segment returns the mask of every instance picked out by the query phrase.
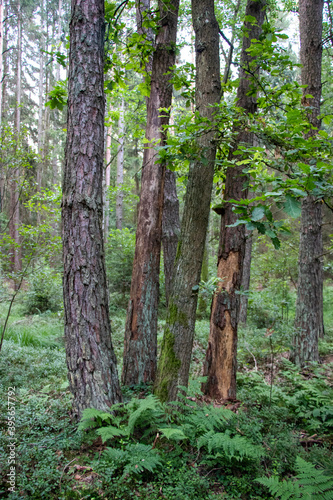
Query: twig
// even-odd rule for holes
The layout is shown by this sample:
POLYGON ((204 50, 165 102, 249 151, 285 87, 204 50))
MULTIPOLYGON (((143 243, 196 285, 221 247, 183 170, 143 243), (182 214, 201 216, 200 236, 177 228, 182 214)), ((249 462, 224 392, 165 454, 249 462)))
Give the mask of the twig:
POLYGON ((63 469, 60 479, 59 484, 60 492, 61 490, 62 485, 61 487, 62 478, 67 467, 77 459, 76 457, 67 464, 65 466, 63 469))

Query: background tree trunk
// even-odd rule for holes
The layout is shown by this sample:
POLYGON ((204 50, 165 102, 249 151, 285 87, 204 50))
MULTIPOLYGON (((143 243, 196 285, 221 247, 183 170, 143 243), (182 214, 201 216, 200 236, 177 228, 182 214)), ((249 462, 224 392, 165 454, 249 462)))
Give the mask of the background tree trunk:
POLYGON ((190 165, 180 237, 178 244, 171 294, 169 300, 168 311, 156 384, 156 393, 163 401, 176 399, 178 385, 187 385, 192 350, 197 300, 210 206, 216 150, 214 139, 214 105, 219 102, 221 93, 219 53, 219 28, 215 17, 213 0, 192 0, 192 17, 195 34, 196 68, 196 108, 202 118, 207 120, 210 128, 198 138, 199 157, 204 157, 207 161, 196 160, 190 165))
POLYGON ((0 0, 0 136, 1 138, 2 117, 2 98, 3 76, 3 50, 4 42, 3 44, 4 38, 3 21, 4 5, 3 0, 0 0))
POLYGON ((106 146, 106 156, 105 179, 105 195, 104 218, 104 239, 106 243, 109 233, 109 213, 110 203, 108 194, 109 194, 110 181, 111 165, 110 166, 111 160, 111 136, 112 128, 111 126, 107 129, 106 146))
POLYGON ((65 322, 66 354, 70 387, 74 396, 73 405, 73 413, 80 417, 84 408, 108 409, 112 404, 122 400, 118 379, 116 361, 112 345, 105 269, 102 224, 102 188, 104 148, 104 120, 105 100, 103 87, 104 21, 104 0, 73 0, 70 30, 69 85, 68 102, 67 137, 62 208, 65 322))
POLYGON ((175 259, 180 231, 179 206, 179 202, 176 189, 176 173, 167 168, 165 172, 164 195, 163 216, 162 223, 162 233, 163 255, 165 282, 165 288, 166 302, 168 306, 175 259))
POLYGON ((122 98, 120 109, 120 112, 118 124, 118 129, 119 143, 117 155, 117 175, 116 184, 117 188, 116 207, 116 228, 122 230, 123 220, 123 192, 122 190, 124 174, 124 135, 125 131, 124 114, 124 99, 122 98))
POLYGON ((159 2, 160 17, 163 21, 156 38, 151 80, 151 91, 148 103, 146 137, 150 143, 144 152, 141 186, 141 191, 136 238, 136 244, 131 286, 130 298, 128 307, 125 331, 124 356, 122 379, 123 384, 131 385, 155 380, 157 349, 157 319, 159 288, 159 275, 162 223, 163 196, 165 165, 158 163, 154 143, 159 140, 159 146, 165 144, 166 138, 166 133, 163 127, 169 123, 169 113, 160 113, 160 108, 170 108, 172 97, 172 89, 170 69, 175 63, 176 49, 176 41, 179 0, 172 0, 165 11, 165 3, 159 2))
MULTIPOLYGON (((226 175, 224 200, 225 204, 221 220, 221 224, 217 274, 221 281, 213 298, 211 311, 210 332, 203 375, 207 375, 207 382, 203 386, 204 392, 213 398, 236 399, 237 342, 237 329, 239 310, 239 293, 243 270, 243 263, 245 255, 245 225, 227 227, 237 221, 237 216, 232 210, 232 204, 227 201, 233 199, 238 200, 247 197, 246 178, 244 174, 242 165, 227 168, 226 175)), ((246 70, 256 71, 256 65, 247 50, 250 46, 252 39, 259 39, 264 18, 265 3, 261 0, 247 0, 246 15, 257 19, 253 25, 248 21, 244 22, 245 34, 242 44, 240 82, 237 92, 237 105, 244 109, 246 113, 254 113, 257 107, 255 95, 248 95, 252 81, 252 77, 246 70)), ((238 149, 239 143, 253 144, 253 136, 244 125, 234 129, 236 136, 235 143, 229 153, 229 160, 235 159, 234 152, 238 149)))
MULTIPOLYGON (((15 244, 12 250, 12 270, 17 274, 21 269, 21 256, 19 231, 20 221, 20 200, 19 196, 20 188, 20 171, 18 166, 14 166, 11 184, 10 203, 10 212, 9 233, 15 244)), ((16 98, 15 119, 16 139, 17 143, 16 147, 19 147, 21 120, 21 82, 22 60, 22 37, 21 14, 21 5, 19 1, 17 8, 17 60, 16 83, 16 98)), ((16 290, 17 283, 16 279, 14 285, 16 290)))
POLYGON ((250 285, 251 266, 252 254, 252 231, 245 229, 245 236, 246 240, 245 245, 245 253, 244 257, 242 278, 241 285, 241 289, 247 293, 240 296, 240 301, 239 322, 245 325, 247 321, 248 297, 248 293, 250 285))
MULTIPOLYGON (((322 210, 321 201, 312 196, 307 196, 302 202, 300 247, 299 248, 298 280, 295 322, 294 350, 293 355, 295 363, 303 367, 308 361, 319 361, 318 344, 318 338, 323 335, 323 279, 322 256, 323 252, 322 231, 322 210)), ((323 0, 299 0, 300 51, 300 57, 302 66, 301 73, 302 85, 308 85, 304 90, 302 102, 309 109, 308 118, 314 128, 307 135, 308 140, 315 136, 320 126, 321 74, 322 46, 323 0), (304 97, 308 94, 313 96, 313 98, 304 97)))

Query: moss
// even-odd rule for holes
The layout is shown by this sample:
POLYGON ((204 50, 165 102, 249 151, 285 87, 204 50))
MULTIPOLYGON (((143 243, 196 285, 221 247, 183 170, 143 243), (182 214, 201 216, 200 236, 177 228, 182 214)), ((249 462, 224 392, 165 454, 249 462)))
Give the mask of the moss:
POLYGON ((163 403, 168 400, 168 393, 169 383, 175 378, 177 378, 177 374, 179 369, 181 365, 181 361, 176 357, 174 350, 175 337, 171 332, 169 328, 165 329, 163 340, 159 367, 159 371, 156 384, 155 393, 160 399, 163 403))
POLYGON ((178 261, 181 255, 181 251, 182 243, 180 239, 178 242, 176 255, 175 260, 178 261))
POLYGON ((168 311, 167 321, 166 323, 171 326, 172 326, 176 323, 178 323, 183 326, 187 327, 188 323, 188 319, 186 314, 181 311, 179 311, 177 306, 172 302, 170 300, 168 311))

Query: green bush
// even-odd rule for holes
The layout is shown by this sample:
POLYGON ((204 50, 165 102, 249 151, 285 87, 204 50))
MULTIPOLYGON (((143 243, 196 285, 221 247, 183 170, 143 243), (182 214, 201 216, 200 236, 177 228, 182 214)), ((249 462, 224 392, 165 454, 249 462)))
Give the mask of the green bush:
POLYGON ((33 273, 29 279, 29 288, 25 297, 25 314, 39 314, 48 311, 56 312, 62 310, 62 290, 61 275, 44 264, 33 273))
POLYGON ((106 271, 110 295, 110 306, 114 308, 126 308, 129 297, 130 287, 132 274, 132 270, 135 248, 135 233, 125 227, 123 230, 111 230, 106 245, 106 271))

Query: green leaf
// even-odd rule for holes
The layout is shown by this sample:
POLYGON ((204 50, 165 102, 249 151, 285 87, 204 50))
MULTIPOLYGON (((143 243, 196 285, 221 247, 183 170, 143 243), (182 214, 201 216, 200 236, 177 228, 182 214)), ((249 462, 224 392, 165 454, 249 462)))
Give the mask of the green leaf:
POLYGON ((301 203, 293 197, 287 195, 284 207, 285 212, 292 217, 295 218, 299 217, 301 213, 301 203))
POLYGON ((258 221, 262 219, 265 215, 265 207, 263 206, 258 206, 254 208, 251 215, 251 220, 256 221, 258 221))

